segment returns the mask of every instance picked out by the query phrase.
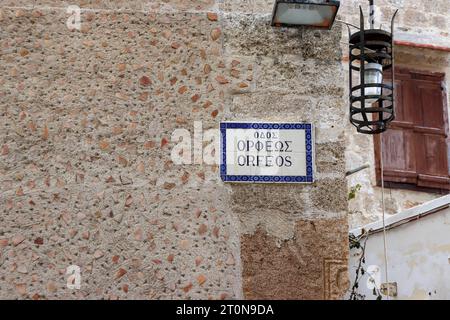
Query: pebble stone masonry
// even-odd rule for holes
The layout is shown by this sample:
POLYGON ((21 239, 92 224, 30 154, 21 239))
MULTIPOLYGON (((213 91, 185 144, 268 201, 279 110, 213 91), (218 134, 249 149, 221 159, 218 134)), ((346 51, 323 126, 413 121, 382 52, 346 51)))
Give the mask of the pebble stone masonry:
POLYGON ((271 1, 202 0, 198 1, 55 1, 0 1, 0 299, 340 299, 348 287, 347 188, 344 157, 345 83, 341 60, 341 26, 336 26, 330 31, 298 29, 281 30, 270 27, 271 1), (203 129, 219 128, 220 121, 249 121, 310 122, 316 125, 316 153, 317 181, 311 185, 234 185, 222 183, 217 165, 175 165, 171 160, 171 150, 177 142, 170 139, 174 129, 185 128, 193 133, 194 121, 202 121, 203 129), (81 6, 81 31, 67 29, 66 5, 81 6), (77 264, 81 269, 81 286, 79 290, 67 288, 66 267, 77 264))

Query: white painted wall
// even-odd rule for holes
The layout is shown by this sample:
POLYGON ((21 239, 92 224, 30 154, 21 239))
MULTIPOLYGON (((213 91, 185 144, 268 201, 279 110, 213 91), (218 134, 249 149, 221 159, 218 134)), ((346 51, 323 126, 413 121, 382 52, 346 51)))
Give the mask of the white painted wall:
MULTIPOLYGON (((398 282, 398 297, 390 299, 399 300, 427 300, 450 299, 450 208, 444 208, 450 204, 450 196, 446 196, 399 214, 387 220, 387 227, 397 225, 406 219, 417 219, 393 228, 387 231, 389 282, 398 282), (425 213, 439 210, 424 217, 420 217, 425 213)), ((383 239, 383 233, 379 232, 370 236, 366 248, 366 260, 365 269, 372 265, 380 266, 381 282, 385 282, 383 239)), ((359 250, 352 250, 350 254, 350 263, 349 267, 350 279, 353 284, 357 264, 359 260, 359 250)), ((366 295, 366 300, 377 299, 367 287, 368 274, 360 280, 359 293, 366 295)), ((364 227, 367 230, 376 230, 382 228, 381 221, 364 227)), ((356 235, 361 234, 362 228, 350 232, 356 235)))

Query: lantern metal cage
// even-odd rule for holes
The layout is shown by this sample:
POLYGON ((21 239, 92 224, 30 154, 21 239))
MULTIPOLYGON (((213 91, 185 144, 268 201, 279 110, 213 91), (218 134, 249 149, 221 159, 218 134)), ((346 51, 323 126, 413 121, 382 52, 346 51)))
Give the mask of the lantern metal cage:
POLYGON ((387 130, 389 123, 395 119, 394 96, 395 83, 394 62, 394 42, 393 38, 394 28, 394 21, 398 11, 396 11, 391 21, 391 28, 390 32, 381 29, 374 29, 372 20, 372 28, 365 30, 364 15, 360 6, 360 26, 359 31, 352 34, 349 26, 349 55, 350 107, 350 121, 356 127, 358 132, 366 134, 378 134, 387 130), (369 74, 375 75, 381 72, 382 80, 378 77, 378 81, 369 81, 369 74), (356 84, 356 79, 359 79, 356 84))

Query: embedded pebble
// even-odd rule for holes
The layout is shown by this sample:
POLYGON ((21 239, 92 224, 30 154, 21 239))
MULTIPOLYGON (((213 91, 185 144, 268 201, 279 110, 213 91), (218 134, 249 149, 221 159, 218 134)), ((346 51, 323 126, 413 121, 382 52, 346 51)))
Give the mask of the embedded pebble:
POLYGON ((12 243, 15 247, 16 246, 22 243, 25 239, 26 238, 21 235, 17 235, 12 238, 12 243))

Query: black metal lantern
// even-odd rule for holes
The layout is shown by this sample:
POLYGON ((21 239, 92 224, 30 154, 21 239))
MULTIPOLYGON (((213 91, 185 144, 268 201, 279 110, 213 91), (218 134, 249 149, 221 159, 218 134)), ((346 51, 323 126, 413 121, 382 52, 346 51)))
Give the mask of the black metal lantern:
POLYGON ((395 16, 397 15, 398 9, 391 20, 391 28, 390 32, 380 29, 374 29, 374 11, 373 0, 370 0, 370 22, 371 28, 366 30, 364 20, 364 15, 360 6, 360 27, 358 32, 352 34, 349 26, 349 32, 350 52, 349 56, 350 106, 350 121, 357 128, 358 132, 366 134, 378 134, 387 130, 387 125, 395 119, 394 106, 394 84, 395 80, 394 69, 394 42, 393 37, 395 16))

